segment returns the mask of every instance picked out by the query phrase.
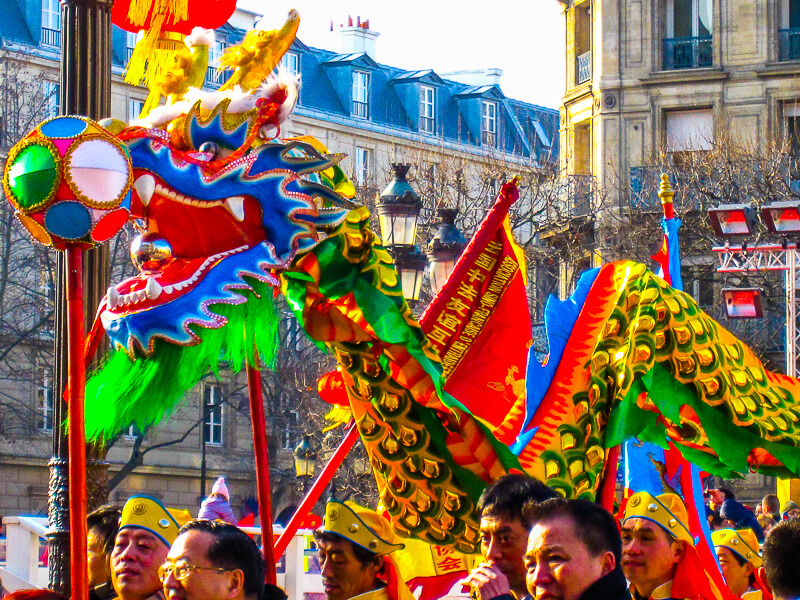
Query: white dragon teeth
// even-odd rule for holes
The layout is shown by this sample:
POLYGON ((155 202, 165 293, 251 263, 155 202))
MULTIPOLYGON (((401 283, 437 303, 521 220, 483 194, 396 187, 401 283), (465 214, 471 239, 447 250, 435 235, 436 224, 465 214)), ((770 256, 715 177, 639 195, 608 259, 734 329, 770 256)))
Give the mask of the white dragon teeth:
POLYGON ((235 197, 230 197, 225 200, 225 205, 226 207, 237 221, 242 222, 245 216, 244 205, 244 196, 233 196, 235 197))
POLYGON ((155 178, 149 174, 143 174, 136 179, 133 185, 134 188, 137 192, 143 205, 148 206, 151 200, 156 187, 155 178))
POLYGON ((158 298, 162 292, 162 287, 152 278, 148 278, 147 283, 145 287, 145 296, 151 300, 154 300, 158 298))
POLYGON ((114 287, 109 287, 107 293, 107 306, 112 309, 118 305, 119 295, 114 287))

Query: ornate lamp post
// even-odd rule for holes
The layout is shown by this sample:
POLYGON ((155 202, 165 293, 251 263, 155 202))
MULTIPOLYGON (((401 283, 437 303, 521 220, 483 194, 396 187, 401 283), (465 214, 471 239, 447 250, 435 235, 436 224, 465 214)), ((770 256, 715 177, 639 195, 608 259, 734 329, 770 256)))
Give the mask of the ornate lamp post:
POLYGON ((315 465, 317 458, 317 454, 310 440, 310 436, 305 436, 300 443, 295 449, 293 454, 294 458, 296 477, 302 481, 302 491, 304 495, 305 493, 308 481, 313 478, 315 471, 315 465))
POLYGON ((377 205, 383 243, 387 247, 394 258, 404 296, 408 302, 415 302, 419 298, 422 276, 427 261, 425 256, 415 242, 417 229, 422 202, 407 180, 407 174, 410 168, 408 164, 393 163, 394 178, 385 189, 378 200, 377 205))
POLYGON ((458 213, 457 209, 439 209, 438 214, 441 223, 441 227, 429 243, 426 252, 428 257, 431 286, 433 294, 437 294, 441 289, 454 269, 456 262, 466 247, 467 241, 460 230, 455 226, 455 219, 458 213))

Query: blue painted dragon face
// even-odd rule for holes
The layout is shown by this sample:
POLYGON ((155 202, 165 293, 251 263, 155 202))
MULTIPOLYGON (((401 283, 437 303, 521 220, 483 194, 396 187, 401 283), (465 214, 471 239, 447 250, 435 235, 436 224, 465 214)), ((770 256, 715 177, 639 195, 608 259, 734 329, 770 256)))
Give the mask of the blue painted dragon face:
POLYGON ((110 287, 100 314, 104 327, 115 345, 132 355, 137 351, 149 354, 156 338, 188 346, 198 341, 188 325, 216 328, 226 323, 210 306, 221 303, 237 304, 245 301, 238 292, 248 288, 247 277, 277 285, 274 271, 286 268, 296 255, 310 249, 324 237, 326 230, 340 223, 352 204, 324 183, 319 172, 332 169, 342 156, 325 155, 304 141, 263 141, 258 134, 276 108, 264 102, 243 113, 230 112, 228 98, 204 112, 199 101, 164 128, 129 127, 117 135, 128 144, 133 168, 131 215, 144 231, 132 246, 132 256, 140 274, 110 287))

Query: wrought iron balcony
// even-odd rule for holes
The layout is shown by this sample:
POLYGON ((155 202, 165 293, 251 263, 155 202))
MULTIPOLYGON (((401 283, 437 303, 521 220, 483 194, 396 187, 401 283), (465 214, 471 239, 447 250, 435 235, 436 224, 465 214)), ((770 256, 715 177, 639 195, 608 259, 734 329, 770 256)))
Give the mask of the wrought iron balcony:
POLYGON ((594 197, 597 187, 597 182, 595 176, 591 175, 568 175, 565 182, 567 217, 572 218, 588 217, 594 215, 594 197))
POLYGON ((209 67, 207 71, 206 80, 206 85, 212 88, 216 88, 223 84, 228 78, 232 72, 226 70, 213 67, 209 67))
POLYGON ((368 118, 368 103, 354 100, 352 102, 352 109, 351 114, 356 117, 363 118, 368 118))
POLYGON ((779 61, 783 62, 800 60, 800 27, 793 29, 785 29, 779 31, 779 61))
POLYGON ((55 48, 60 48, 60 30, 41 27, 41 35, 40 42, 42 46, 54 47, 55 48))
POLYGON ((712 36, 663 39, 664 51, 663 70, 669 70, 699 68, 712 66, 713 59, 712 48, 712 36))
POLYGON ((590 80, 592 76, 591 51, 588 51, 578 56, 576 60, 577 65, 576 68, 576 85, 579 85, 590 80))

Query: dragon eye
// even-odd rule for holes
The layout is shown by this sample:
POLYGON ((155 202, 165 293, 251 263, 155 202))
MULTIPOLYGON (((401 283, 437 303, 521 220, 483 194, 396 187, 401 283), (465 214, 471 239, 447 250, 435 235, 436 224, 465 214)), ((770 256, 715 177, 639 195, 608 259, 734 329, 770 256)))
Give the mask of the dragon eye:
POLYGON ((208 154, 215 158, 220 156, 220 147, 214 142, 208 141, 201 144, 198 150, 199 152, 208 154))

